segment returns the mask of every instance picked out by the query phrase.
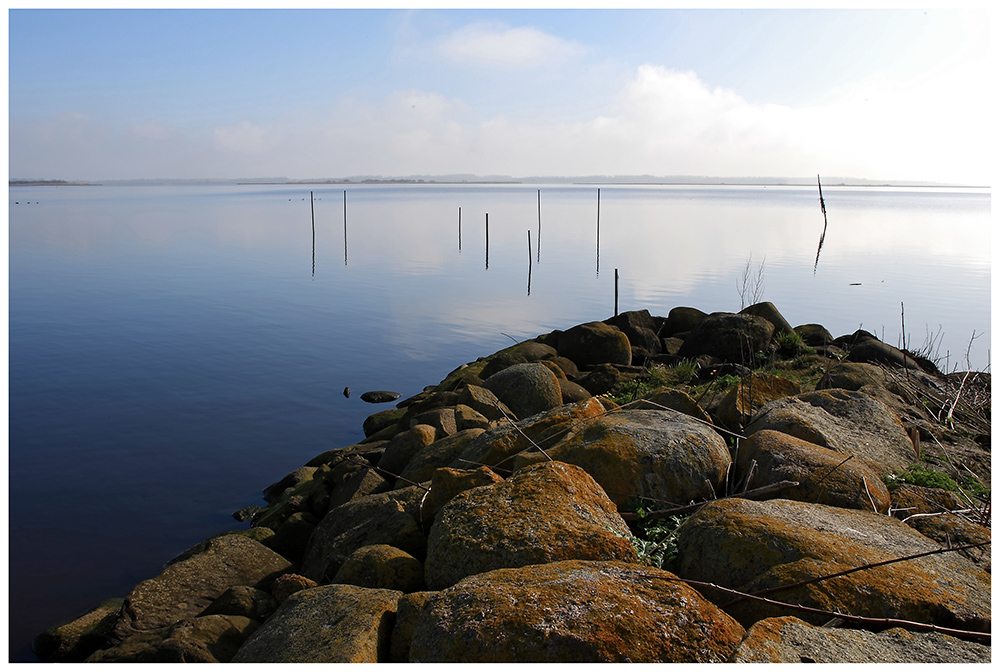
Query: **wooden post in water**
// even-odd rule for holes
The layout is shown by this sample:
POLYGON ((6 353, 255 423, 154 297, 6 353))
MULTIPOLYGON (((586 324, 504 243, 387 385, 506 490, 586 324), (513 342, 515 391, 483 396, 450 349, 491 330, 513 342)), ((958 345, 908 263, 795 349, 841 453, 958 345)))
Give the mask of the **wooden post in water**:
POLYGON ((314 279, 315 273, 315 243, 316 239, 314 206, 313 197, 313 193, 311 190, 310 195, 312 222, 312 276, 314 279))
POLYGON ((528 255, 529 265, 528 274, 527 295, 530 296, 531 273, 532 267, 532 258, 531 239, 530 230, 531 229, 527 230, 528 250, 528 255))
POLYGON ((538 256, 538 261, 540 264, 540 248, 541 226, 541 220, 540 197, 540 188, 537 195, 538 205, 538 225, 537 244, 538 250, 537 254, 538 256))
POLYGON ((616 267, 614 274, 614 315, 616 318, 618 314, 618 310, 619 302, 618 300, 619 296, 619 273, 616 267))
POLYGON ((597 193, 597 238, 596 249, 597 253, 596 268, 596 276, 599 277, 599 260, 600 256, 599 252, 600 238, 600 188, 598 188, 597 193))

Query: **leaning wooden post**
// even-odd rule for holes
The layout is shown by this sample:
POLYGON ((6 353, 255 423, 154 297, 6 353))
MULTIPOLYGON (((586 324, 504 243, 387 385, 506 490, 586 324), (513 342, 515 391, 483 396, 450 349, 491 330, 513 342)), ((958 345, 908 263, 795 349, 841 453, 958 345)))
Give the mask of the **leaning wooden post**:
POLYGON ((616 267, 614 274, 614 315, 616 318, 618 314, 619 300, 619 273, 616 267))

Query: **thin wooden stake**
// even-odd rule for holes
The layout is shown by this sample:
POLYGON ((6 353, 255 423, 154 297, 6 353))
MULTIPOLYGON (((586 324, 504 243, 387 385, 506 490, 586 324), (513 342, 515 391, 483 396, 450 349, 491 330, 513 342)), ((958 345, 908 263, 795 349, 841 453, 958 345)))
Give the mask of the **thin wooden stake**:
POLYGON ((614 315, 616 318, 618 314, 619 300, 619 273, 616 267, 614 275, 614 315))
POLYGON ((458 212, 458 248, 460 252, 462 248, 462 232, 461 211, 461 207, 459 207, 458 212))
POLYGON ((344 231, 345 253, 345 266, 349 265, 348 264, 348 248, 347 225, 347 193, 344 189, 344 231))

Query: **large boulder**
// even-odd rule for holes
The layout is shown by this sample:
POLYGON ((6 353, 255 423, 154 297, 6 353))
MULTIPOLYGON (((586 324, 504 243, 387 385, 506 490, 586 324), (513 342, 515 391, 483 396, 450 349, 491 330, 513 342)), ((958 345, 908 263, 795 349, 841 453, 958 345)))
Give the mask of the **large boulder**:
POLYGON ((563 561, 513 569, 500 569, 469 577, 458 584, 428 597, 415 625, 410 652, 410 662, 517 663, 666 662, 724 662, 745 634, 739 624, 668 572, 646 566, 616 562, 563 561))
POLYGON ((862 393, 837 389, 810 392, 777 400, 763 407, 745 429, 747 436, 763 429, 773 429, 846 455, 851 455, 883 477, 912 463, 916 458, 912 441, 896 415, 882 402, 862 393))
POLYGON ((633 410, 660 410, 671 409, 692 417, 705 423, 712 424, 712 418, 699 404, 696 400, 683 390, 666 387, 662 387, 653 390, 643 396, 641 400, 628 407, 633 410))
POLYGON ((558 407, 562 402, 562 395, 558 380, 555 374, 543 364, 535 362, 515 364, 489 377, 484 383, 484 387, 492 392, 521 419, 558 407))
POLYGON ((936 632, 911 632, 898 627, 881 632, 813 626, 795 617, 765 618, 748 629, 745 637, 728 662, 735 663, 830 663, 839 664, 854 663, 877 664, 900 663, 908 664, 921 663, 989 663, 991 659, 991 646, 962 640, 936 632))
POLYGON ((493 392, 479 385, 467 385, 459 393, 457 404, 468 406, 491 421, 501 421, 506 419, 517 420, 517 415, 502 402, 497 397, 493 392))
POLYGON ((675 307, 669 311, 668 315, 660 330, 660 336, 664 338, 672 337, 676 334, 687 333, 694 329, 708 314, 698 309, 690 307, 675 307))
POLYGON ((425 569, 427 587, 435 590, 449 586, 468 576, 503 567, 517 567, 569 559, 617 560, 636 561, 635 552, 628 538, 629 531, 612 502, 596 482, 579 467, 558 462, 547 462, 520 470, 503 482, 471 489, 457 495, 441 509, 430 531, 425 569))
POLYGON ((424 500, 421 509, 423 520, 432 520, 443 506, 459 493, 473 488, 500 482, 504 479, 487 467, 483 466, 476 469, 456 469, 448 467, 439 468, 433 472, 430 491, 424 500))
POLYGON ((581 367, 588 367, 604 363, 630 365, 632 361, 631 346, 628 338, 622 331, 601 322, 591 322, 575 326, 561 333, 558 340, 558 354, 568 358, 581 367))
POLYGON ((413 483, 422 483, 431 479, 435 470, 448 465, 465 450, 469 443, 484 433, 483 429, 474 428, 465 430, 439 440, 425 447, 415 454, 400 475, 397 487, 413 483))
POLYGON ((845 455, 773 430, 760 430, 740 445, 736 462, 737 472, 742 480, 754 468, 746 487, 752 489, 785 480, 798 482, 799 486, 781 491, 781 498, 855 509, 873 510, 873 506, 881 513, 887 512, 890 504, 890 494, 883 480, 871 469, 845 455))
POLYGON ((241 645, 259 626, 258 622, 247 617, 217 614, 181 620, 172 626, 135 634, 114 647, 98 651, 87 658, 85 662, 98 663, 189 663, 193 662, 210 663, 230 662, 241 645))
POLYGON ((716 407, 715 414, 720 423, 729 430, 739 432, 746 426, 757 411, 769 402, 788 396, 798 395, 801 391, 801 387, 793 381, 774 375, 761 372, 752 372, 727 391, 716 407))
MULTIPOLYGON (((693 500, 712 499, 722 491, 731 457, 724 439, 711 428, 679 412, 658 410, 622 410, 581 424, 561 442, 545 451, 551 459, 580 466, 592 476, 620 509, 635 498, 647 498, 683 504, 693 500)), ((536 449, 515 460, 515 467, 548 459, 536 449)))
POLYGON ((359 498, 331 510, 320 522, 313 534, 302 563, 301 574, 318 582, 328 581, 334 577, 350 554, 364 545, 387 544, 401 549, 418 558, 422 558, 426 550, 426 541, 419 522, 419 504, 426 491, 416 486, 359 498))
POLYGON ((789 323, 771 302, 761 302, 747 307, 740 311, 740 314, 754 315, 765 319, 774 326, 774 335, 792 333, 793 329, 789 323))
POLYGON ((243 585, 266 588, 269 581, 291 569, 291 562, 258 542, 238 534, 228 534, 208 540, 202 551, 169 565, 157 576, 139 583, 126 598, 115 626, 115 635, 123 639, 134 633, 153 630, 174 624, 179 620, 196 616, 230 587, 243 585))
POLYGON ((348 585, 327 585, 300 591, 285 600, 273 616, 242 645, 232 661, 238 663, 276 662, 280 663, 307 662, 369 663, 388 662, 389 642, 397 603, 402 594, 398 591, 366 588, 348 585))
POLYGON ((249 586, 235 586, 227 590, 208 606, 200 615, 204 616, 216 614, 239 616, 243 616, 259 622, 262 622, 274 612, 278 605, 277 601, 268 592, 249 586))
POLYGON ((62 663, 69 662, 81 662, 89 655, 108 644, 108 640, 124 600, 120 598, 112 598, 103 602, 72 621, 49 629, 35 637, 31 647, 42 662, 62 663))
POLYGON ((657 333, 659 325, 646 309, 641 310, 624 312, 604 321, 603 323, 616 327, 626 335, 630 343, 632 351, 632 361, 641 362, 644 358, 654 356, 662 352, 662 344, 657 333))
MULTIPOLYGON (((723 499, 706 504, 679 529, 677 575, 748 593, 775 588, 856 568, 942 548, 897 519, 875 513, 786 500, 753 501, 742 499, 723 499)), ((838 577, 768 594, 770 600, 868 617, 910 620, 966 630, 990 631, 990 575, 958 552, 928 555, 903 562, 884 564, 838 577)), ((819 614, 801 614, 795 610, 747 599, 734 602, 732 596, 706 592, 746 626, 770 616, 795 615, 819 625, 830 618, 819 614)))
POLYGON ((514 424, 506 423, 479 436, 469 444, 450 466, 461 469, 470 468, 481 465, 510 469, 513 456, 536 445, 544 449, 554 445, 564 437, 568 432, 582 421, 605 413, 605 408, 598 399, 591 397, 578 403, 560 406, 545 413, 527 418, 514 424))
POLYGON ((379 544, 359 548, 349 556, 331 582, 337 584, 347 584, 370 588, 380 588, 400 591, 407 593, 421 591, 424 585, 423 566, 420 561, 404 551, 388 545, 379 544))
POLYGON ((379 469, 389 474, 399 475, 409 462, 420 450, 434 442, 437 437, 437 431, 432 425, 418 424, 407 430, 398 434, 390 440, 378 464, 379 469))
POLYGON ((723 361, 752 366, 758 353, 766 351, 774 332, 774 326, 764 318, 747 314, 713 313, 705 318, 689 333, 678 353, 679 358, 693 359, 703 355, 710 355, 723 361))

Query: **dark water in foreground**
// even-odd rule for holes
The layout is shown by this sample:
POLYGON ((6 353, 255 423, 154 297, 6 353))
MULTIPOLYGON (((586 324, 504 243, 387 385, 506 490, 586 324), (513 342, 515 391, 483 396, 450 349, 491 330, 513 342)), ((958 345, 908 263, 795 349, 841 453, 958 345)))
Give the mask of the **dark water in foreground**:
POLYGON ((900 333, 900 304, 904 303, 909 345, 942 330, 938 355, 962 367, 973 330, 972 366, 987 367, 990 333, 990 194, 980 190, 824 188, 830 224, 816 262, 823 222, 815 189, 758 187, 601 187, 599 224, 596 186, 541 187, 541 226, 537 186, 360 186, 347 188, 346 251, 343 188, 314 186, 315 237, 308 187, 46 187, 9 189, 9 604, 11 661, 31 659, 25 648, 33 636, 158 573, 164 561, 210 535, 239 527, 230 512, 259 500, 261 489, 322 451, 362 440, 361 423, 376 407, 359 401, 365 389, 391 389, 409 397, 465 362, 541 333, 612 315, 615 268, 620 272, 620 311, 644 308, 662 316, 679 304, 710 311, 740 309, 739 283, 749 258, 755 271, 764 262, 763 299, 773 301, 793 325, 819 321, 836 336, 863 327, 896 344, 900 333))

